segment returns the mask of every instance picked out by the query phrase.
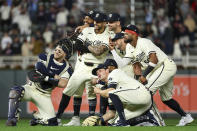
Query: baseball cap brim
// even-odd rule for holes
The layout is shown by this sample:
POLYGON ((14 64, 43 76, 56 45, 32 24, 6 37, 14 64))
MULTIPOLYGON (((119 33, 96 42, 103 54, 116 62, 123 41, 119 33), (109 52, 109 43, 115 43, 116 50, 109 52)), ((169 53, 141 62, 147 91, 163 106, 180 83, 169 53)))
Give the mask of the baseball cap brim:
POLYGON ((92 74, 96 76, 98 74, 96 72, 100 69, 106 69, 106 66, 103 64, 99 64, 97 67, 92 70, 92 74))
POLYGON ((117 33, 113 39, 111 40, 114 41, 115 41, 124 37, 124 33, 117 33))

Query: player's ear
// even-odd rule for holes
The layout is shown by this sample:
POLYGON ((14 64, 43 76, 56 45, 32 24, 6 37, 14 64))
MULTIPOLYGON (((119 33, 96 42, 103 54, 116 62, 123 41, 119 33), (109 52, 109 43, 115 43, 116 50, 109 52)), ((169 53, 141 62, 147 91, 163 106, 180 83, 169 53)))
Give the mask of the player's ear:
POLYGON ((117 25, 120 25, 120 21, 117 21, 117 25))
POLYGON ((108 66, 109 73, 110 72, 111 72, 115 69, 117 69, 113 66, 108 66))

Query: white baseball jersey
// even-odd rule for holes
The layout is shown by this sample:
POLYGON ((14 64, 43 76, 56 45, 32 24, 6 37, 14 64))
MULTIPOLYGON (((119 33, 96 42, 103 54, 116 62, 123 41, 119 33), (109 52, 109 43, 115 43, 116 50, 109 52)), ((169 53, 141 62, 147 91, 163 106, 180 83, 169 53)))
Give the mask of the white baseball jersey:
POLYGON ((151 91, 154 93, 159 89, 159 91, 162 101, 170 100, 172 97, 173 82, 173 78, 176 73, 177 67, 176 69, 176 64, 171 60, 168 57, 161 49, 151 42, 151 40, 144 38, 142 38, 138 37, 137 44, 133 52, 134 62, 140 62, 143 67, 142 66, 142 70, 146 69, 147 65, 148 67, 149 59, 149 55, 152 53, 156 53, 156 54, 158 61, 157 65, 151 73, 147 76, 148 84, 144 85, 151 91))
MULTIPOLYGON (((130 58, 132 63, 134 63, 134 60, 135 56, 134 55, 135 49, 132 45, 128 43, 126 46, 126 53, 124 57, 125 58, 130 58)), ((160 121, 161 124, 163 121, 163 119, 160 114, 158 109, 157 108, 155 104, 153 104, 153 106, 152 110, 154 110, 155 114, 158 114, 154 116, 157 116, 157 120, 160 121)), ((134 75, 133 71, 133 67, 132 70, 133 75, 134 75)), ((169 94, 168 96, 170 96, 169 94)))
POLYGON ((152 53, 156 53, 156 54, 158 61, 157 65, 159 65, 163 62, 165 62, 163 61, 169 57, 158 47, 154 44, 153 44, 151 40, 144 38, 138 37, 137 44, 133 53, 134 57, 134 62, 137 61, 141 63, 144 69, 145 68, 148 66, 149 60, 149 55, 152 53))
POLYGON ((113 84, 117 84, 117 85, 116 89, 109 92, 109 93, 117 95, 120 99, 124 106, 124 109, 131 111, 126 114, 125 113, 126 119, 130 119, 140 115, 147 111, 151 106, 151 95, 149 91, 145 88, 146 87, 136 80, 130 77, 120 69, 115 69, 109 74, 108 79, 108 85, 113 84))
POLYGON ((130 58, 133 62, 134 58, 134 54, 133 54, 135 49, 131 44, 127 43, 126 48, 126 53, 124 57, 125 58, 130 58))
MULTIPOLYGON (((96 56, 91 53, 84 53, 81 57, 81 61, 76 65, 78 65, 75 69, 73 74, 69 80, 67 87, 67 88, 64 89, 63 93, 69 96, 72 96, 77 93, 79 95, 81 95, 83 91, 84 86, 83 86, 85 82, 86 88, 89 88, 89 92, 93 94, 90 98, 90 94, 88 98, 88 99, 92 99, 95 98, 95 93, 94 95, 93 90, 90 80, 94 77, 92 74, 92 70, 98 66, 98 64, 104 63, 108 53, 108 50, 101 55, 100 56, 96 56), (87 61, 89 63, 91 63, 91 65, 87 65, 87 61)), ((83 42, 89 41, 92 45, 103 45, 107 47, 107 48, 109 47, 109 43, 110 33, 106 27, 104 32, 100 34, 96 34, 94 30, 94 27, 86 27, 78 37, 77 39, 78 39, 83 42)))
MULTIPOLYGON (((78 37, 77 39, 81 40, 83 42, 89 41, 92 45, 106 45, 104 46, 109 47, 109 40, 110 34, 108 30, 107 29, 101 34, 96 34, 94 30, 94 27, 87 27, 87 29, 86 27, 78 37)), ((107 53, 109 52, 107 51, 100 56, 95 56, 91 53, 84 53, 82 56, 82 61, 96 63, 103 63, 105 61, 107 53)))

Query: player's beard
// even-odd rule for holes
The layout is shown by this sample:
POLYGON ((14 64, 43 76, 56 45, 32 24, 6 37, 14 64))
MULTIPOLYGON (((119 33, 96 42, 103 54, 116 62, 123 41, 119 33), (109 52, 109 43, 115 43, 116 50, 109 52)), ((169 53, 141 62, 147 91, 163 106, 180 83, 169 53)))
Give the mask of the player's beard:
POLYGON ((131 38, 129 38, 125 39, 124 37, 124 42, 126 43, 130 43, 134 40, 131 38))
POLYGON ((106 29, 102 26, 97 26, 99 27, 95 28, 95 32, 97 33, 101 33, 106 29))

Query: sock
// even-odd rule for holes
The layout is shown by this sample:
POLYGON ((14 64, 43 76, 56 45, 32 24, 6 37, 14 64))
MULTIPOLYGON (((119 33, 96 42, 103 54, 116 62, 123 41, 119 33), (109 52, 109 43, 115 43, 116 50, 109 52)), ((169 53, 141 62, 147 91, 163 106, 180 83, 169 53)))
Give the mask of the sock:
POLYGON ((95 115, 96 105, 97 101, 96 97, 95 99, 88 100, 89 106, 89 116, 91 116, 95 115))
POLYGON ((63 93, 62 98, 59 105, 58 111, 56 115, 57 118, 61 118, 62 115, 64 111, 68 105, 70 100, 70 96, 68 96, 64 94, 63 93))
POLYGON ((109 96, 115 108, 118 113, 119 117, 122 122, 126 123, 125 113, 124 112, 123 105, 121 101, 117 95, 113 94, 109 94, 109 96))
POLYGON ((163 101, 164 105, 165 104, 172 109, 182 116, 186 116, 186 114, 182 108, 180 106, 178 102, 173 99, 171 99, 167 101, 163 101))
POLYGON ((108 98, 103 98, 105 97, 100 96, 100 114, 101 116, 105 114, 107 109, 108 103, 108 98))
POLYGON ((83 98, 76 98, 74 97, 73 107, 74 109, 74 116, 79 116, 80 110, 82 99, 83 98))

